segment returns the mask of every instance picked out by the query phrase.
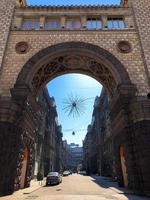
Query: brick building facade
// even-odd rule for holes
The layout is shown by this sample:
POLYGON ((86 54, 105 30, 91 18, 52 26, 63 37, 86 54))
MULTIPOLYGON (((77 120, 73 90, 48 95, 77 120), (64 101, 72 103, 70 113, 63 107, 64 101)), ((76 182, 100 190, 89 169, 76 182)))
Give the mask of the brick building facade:
POLYGON ((38 112, 35 99, 37 94, 47 82, 55 77, 65 73, 76 72, 86 74, 101 82, 109 94, 111 99, 110 106, 112 121, 112 129, 114 142, 115 154, 117 161, 117 169, 121 181, 122 175, 120 168, 119 149, 122 144, 126 152, 127 162, 127 171, 129 179, 128 187, 146 193, 150 190, 150 180, 149 176, 150 162, 149 156, 150 150, 150 138, 149 134, 150 126, 150 100, 148 99, 150 91, 149 74, 150 76, 150 60, 149 49, 150 35, 149 10, 150 4, 149 0, 122 0, 120 6, 27 6, 25 0, 1 0, 0 5, 0 44, 1 48, 0 53, 0 133, 0 144, 1 148, 0 157, 0 193, 7 194, 14 192, 14 185, 19 183, 20 164, 23 153, 23 147, 27 145, 30 150, 30 163, 28 171, 29 178, 32 170, 32 156, 31 154, 34 143, 34 124, 37 123, 36 116, 38 112), (7 172, 4 166, 9 166, 7 172))
POLYGON ((84 161, 86 170, 88 174, 90 174, 94 173, 103 176, 115 177, 117 174, 113 173, 115 172, 115 162, 113 146, 113 136, 111 130, 111 121, 110 110, 109 97, 107 93, 103 88, 101 93, 99 97, 97 96, 95 99, 94 107, 92 117, 92 121, 88 128, 88 131, 85 138, 83 143, 84 155, 84 161))

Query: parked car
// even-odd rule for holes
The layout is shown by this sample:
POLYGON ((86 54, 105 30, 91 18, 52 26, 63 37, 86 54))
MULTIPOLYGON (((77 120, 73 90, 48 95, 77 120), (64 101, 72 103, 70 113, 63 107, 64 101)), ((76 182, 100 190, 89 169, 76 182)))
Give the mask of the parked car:
POLYGON ((87 175, 87 172, 85 171, 79 171, 78 173, 82 175, 87 175))
POLYGON ((52 185, 61 183, 62 182, 62 178, 60 174, 57 172, 52 172, 48 173, 48 174, 46 178, 46 187, 48 185, 52 185))
POLYGON ((72 176, 72 171, 70 169, 69 171, 72 176))
POLYGON ((63 176, 69 176, 70 175, 70 171, 64 171, 63 174, 63 176))

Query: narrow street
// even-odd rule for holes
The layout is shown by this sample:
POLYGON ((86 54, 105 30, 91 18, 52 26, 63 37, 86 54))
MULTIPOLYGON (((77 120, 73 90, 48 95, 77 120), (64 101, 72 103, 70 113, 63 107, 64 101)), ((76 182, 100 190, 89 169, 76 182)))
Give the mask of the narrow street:
POLYGON ((2 200, 8 200, 6 199, 17 200, 28 200, 32 199, 39 200, 128 200, 126 199, 133 200, 145 200, 150 198, 148 198, 134 195, 133 193, 128 190, 115 187, 117 184, 109 179, 104 177, 94 176, 85 176, 77 174, 76 174, 71 175, 66 177, 63 177, 63 180, 61 184, 54 186, 47 186, 47 188, 44 184, 43 187, 41 187, 30 193, 31 194, 24 193, 24 195, 19 197, 19 195, 14 197, 13 198, 14 195, 8 198, 9 197, 2 197, 2 200))

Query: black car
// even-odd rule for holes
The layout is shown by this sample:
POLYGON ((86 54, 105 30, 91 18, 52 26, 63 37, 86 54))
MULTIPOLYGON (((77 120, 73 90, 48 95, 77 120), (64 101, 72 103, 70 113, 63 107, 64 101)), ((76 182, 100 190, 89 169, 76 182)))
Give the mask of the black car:
POLYGON ((62 182, 62 178, 60 174, 57 172, 52 172, 48 173, 48 174, 46 178, 46 186, 49 185, 53 185, 58 184, 62 182))

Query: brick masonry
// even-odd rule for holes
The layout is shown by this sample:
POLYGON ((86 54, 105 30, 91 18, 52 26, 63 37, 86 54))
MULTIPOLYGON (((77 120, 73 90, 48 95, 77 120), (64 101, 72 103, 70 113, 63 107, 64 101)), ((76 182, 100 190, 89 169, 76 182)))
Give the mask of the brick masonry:
MULTIPOLYGON (((35 54, 42 49, 57 43, 72 41, 80 41, 97 45, 107 50, 120 60, 120 61, 125 67, 127 71, 132 82, 136 85, 138 90, 137 93, 138 96, 145 95, 150 91, 147 79, 147 74, 145 71, 145 61, 148 67, 148 53, 143 55, 145 55, 145 60, 141 51, 144 46, 141 47, 141 41, 143 41, 142 44, 145 45, 145 51, 144 53, 148 52, 149 45, 147 41, 148 37, 148 31, 140 32, 140 34, 144 33, 145 35, 139 40, 139 31, 133 28, 134 27, 133 16, 132 17, 130 9, 126 10, 126 7, 124 12, 123 8, 120 12, 119 8, 117 13, 123 12, 127 14, 126 21, 128 28, 124 30, 108 30, 90 31, 84 30, 80 31, 69 31, 65 30, 51 31, 40 30, 34 31, 23 31, 19 30, 17 31, 13 30, 13 25, 9 34, 10 34, 8 41, 1 73, 0 85, 1 85, 0 91, 0 95, 5 96, 10 96, 10 88, 12 88, 15 83, 19 73, 26 62, 35 54), (131 42, 132 48, 132 52, 127 54, 123 54, 118 51, 117 46, 117 42, 124 40, 131 42), (21 41, 28 42, 29 46, 29 51, 25 54, 17 54, 15 50, 15 45, 21 41)), ((14 20, 12 24, 18 23, 17 20, 17 16, 19 12, 23 12, 28 13, 32 9, 25 11, 16 10, 14 20)), ((1 24, 6 28, 7 25, 7 30, 3 33, 3 37, 7 35, 8 37, 8 24, 1 24)), ((1 55, 4 54, 5 43, 6 37, 2 45, 3 49, 1 55)), ((107 9, 108 14, 114 13, 111 7, 109 12, 107 9)), ((12 12, 12 8, 6 13, 12 12)), ((143 5, 141 3, 136 9, 143 5)), ((7 4, 2 3, 3 7, 7 4)), ((9 15, 8 19, 13 17, 9 15)), ((143 23, 141 20, 141 27, 143 23)), ((102 11, 99 13, 105 13, 102 11)), ((45 11, 43 9, 43 14, 45 11)), ((2 19, 1 23, 4 21, 2 19)), ((144 15, 142 19, 143 21, 144 15)), ((10 27, 10 20, 9 25, 10 27)), ((5 15, 5 13, 2 14, 5 15)))
POLYGON ((11 24, 13 17, 15 4, 15 0, 10 0, 12 1, 6 0, 1 0, 0 3, 0 69, 1 69, 3 58, 5 52, 6 44, 7 46, 7 41, 10 31, 11 24))
POLYGON ((139 39, 141 43, 141 47, 143 55, 143 57, 145 64, 145 68, 147 68, 149 75, 148 74, 149 80, 150 83, 150 58, 149 54, 150 50, 150 20, 149 22, 150 16, 150 1, 148 0, 141 0, 143 1, 136 0, 132 0, 133 12, 134 19, 137 27, 137 31, 139 35, 139 39))
MULTIPOLYGON (((150 191, 150 181, 147 177, 150 172, 149 168, 150 164, 149 160, 150 148, 149 142, 150 104, 146 96, 150 90, 147 77, 149 76, 149 29, 149 15, 148 10, 150 1, 146 0, 141 1, 132 0, 133 10, 127 7, 123 8, 113 7, 95 8, 87 8, 88 13, 91 9, 93 13, 97 12, 101 15, 112 15, 113 13, 126 15, 125 19, 126 23, 126 29, 122 30, 106 30, 108 29, 90 31, 86 30, 57 30, 53 31, 39 30, 32 31, 15 30, 13 26, 21 22, 17 16, 28 14, 34 12, 39 15, 39 11, 44 14, 49 8, 42 7, 34 8, 15 8, 15 16, 13 19, 15 2, 16 1, 0 0, 0 23, 1 27, 0 34, 0 43, 1 47, 0 54, 0 63, 1 67, 0 82, 0 130, 2 130, 0 144, 2 148, 0 159, 4 164, 0 166, 0 175, 3 175, 0 181, 0 193, 9 194, 19 187, 19 183, 20 163, 18 157, 22 155, 20 149, 25 145, 32 147, 34 141, 34 137, 33 133, 36 126, 33 122, 34 118, 32 115, 36 113, 35 104, 35 95, 24 85, 18 88, 14 87, 19 73, 26 62, 41 50, 52 45, 71 41, 88 43, 99 46, 112 54, 121 62, 128 73, 132 84, 120 86, 118 86, 116 93, 111 102, 111 112, 114 126, 112 131, 115 141, 116 154, 117 154, 119 145, 123 143, 127 149, 127 164, 129 177, 129 187, 133 189, 137 189, 143 192, 150 191), (132 51, 126 54, 121 53, 117 47, 118 42, 123 40, 129 41, 132 47, 132 51), (18 54, 15 50, 16 44, 21 41, 28 42, 29 48, 26 54, 18 54), (12 169, 14 173, 10 180, 5 178, 12 169), (137 91, 135 92, 133 84, 135 84, 137 91), (31 109, 27 110, 27 105, 30 105, 31 109), (11 161, 11 165, 8 165, 8 160, 11 161), (145 159, 146 165, 141 161, 145 159), (30 115, 32 120, 27 117, 30 115), (14 160, 13 154, 16 156, 14 160), (17 154, 14 153, 17 149, 17 154), (7 165, 7 172, 5 170, 7 165)), ((28 172, 28 176, 27 185, 29 185, 32 168, 32 159, 31 159, 28 172)), ((121 181, 121 172, 119 169, 118 175, 121 181)), ((83 10, 79 7, 80 13, 83 10)), ((73 8, 74 12, 78 10, 73 8)), ((59 14, 58 10, 55 8, 59 14)))
POLYGON ((9 89, 14 85, 18 75, 22 68, 22 67, 28 60, 30 58, 38 52, 38 51, 51 45, 67 41, 79 41, 91 43, 99 46, 107 50, 117 57, 126 67, 132 82, 137 85, 138 91, 138 95, 143 95, 147 94, 148 90, 148 86, 146 82, 146 77, 140 51, 140 48, 137 35, 134 31, 75 31, 53 31, 49 32, 45 31, 39 31, 37 32, 33 31, 29 32, 13 31, 10 36, 6 55, 5 56, 1 81, 1 92, 8 96, 9 92, 9 89), (121 54, 117 49, 117 43, 122 40, 128 40, 132 45, 133 51, 128 54, 121 54), (15 46, 19 41, 24 41, 28 42, 29 46, 29 52, 23 55, 15 53, 15 46))

